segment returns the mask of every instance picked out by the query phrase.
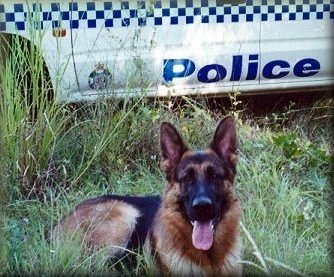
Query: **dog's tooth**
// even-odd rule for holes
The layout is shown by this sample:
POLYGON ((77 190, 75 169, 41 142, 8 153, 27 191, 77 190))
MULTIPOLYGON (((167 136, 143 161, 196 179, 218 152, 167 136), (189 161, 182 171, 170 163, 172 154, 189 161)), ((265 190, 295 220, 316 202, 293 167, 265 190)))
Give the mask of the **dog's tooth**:
POLYGON ((191 221, 191 225, 194 226, 195 222, 194 224, 194 221, 191 221))
POLYGON ((213 231, 214 229, 214 227, 213 220, 210 221, 210 226, 213 231))

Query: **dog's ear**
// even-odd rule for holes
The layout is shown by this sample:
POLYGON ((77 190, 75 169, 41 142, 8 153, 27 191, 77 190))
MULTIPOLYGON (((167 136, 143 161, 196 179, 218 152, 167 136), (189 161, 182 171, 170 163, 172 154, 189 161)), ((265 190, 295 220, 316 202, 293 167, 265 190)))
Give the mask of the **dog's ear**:
POLYGON ((161 166, 162 170, 166 173, 168 180, 172 171, 172 170, 180 160, 182 156, 188 149, 175 127, 171 124, 167 122, 163 122, 160 127, 160 144, 162 157, 161 166))
POLYGON ((237 161, 237 139, 236 132, 235 123, 232 117, 228 116, 223 119, 218 125, 213 138, 212 142, 210 143, 209 148, 216 152, 220 158, 231 163, 235 168, 237 161))

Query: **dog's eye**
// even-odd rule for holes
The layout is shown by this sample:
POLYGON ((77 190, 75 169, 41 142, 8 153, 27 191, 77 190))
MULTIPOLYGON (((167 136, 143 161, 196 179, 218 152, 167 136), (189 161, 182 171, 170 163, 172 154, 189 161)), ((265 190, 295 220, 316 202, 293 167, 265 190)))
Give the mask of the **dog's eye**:
POLYGON ((219 181, 217 180, 221 179, 221 175, 214 169, 212 167, 208 167, 206 171, 207 178, 212 181, 219 181))
POLYGON ((189 184, 193 182, 193 178, 191 174, 187 174, 183 179, 183 182, 187 184, 189 184))
POLYGON ((190 169, 182 176, 181 181, 186 184, 190 184, 193 183, 195 177, 194 175, 194 171, 191 169, 190 169))

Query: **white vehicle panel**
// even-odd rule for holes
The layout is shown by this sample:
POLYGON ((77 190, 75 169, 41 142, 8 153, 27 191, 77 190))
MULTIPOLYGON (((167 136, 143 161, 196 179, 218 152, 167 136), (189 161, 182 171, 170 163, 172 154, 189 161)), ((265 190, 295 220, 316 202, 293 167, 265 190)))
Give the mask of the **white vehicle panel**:
POLYGON ((226 4, 223 0, 183 0, 157 1, 147 0, 109 1, 75 0, 41 1, 3 0, 0 4, 0 32, 17 34, 30 40, 40 48, 45 59, 59 101, 78 101, 116 95, 124 97, 129 95, 140 94, 151 96, 160 96, 190 94, 225 94, 235 90, 245 93, 269 93, 273 90, 277 91, 292 90, 299 88, 307 90, 317 87, 333 87, 333 25, 334 13, 332 0, 248 0, 243 3, 226 4))
POLYGON ((274 24, 267 22, 261 24, 261 64, 264 65, 273 60, 277 60, 286 61, 287 63, 285 68, 276 67, 276 74, 287 72, 289 73, 283 78, 266 78, 262 75, 260 78, 261 85, 270 84, 282 84, 282 88, 286 87, 293 83, 297 86, 301 82, 309 82, 309 86, 318 86, 324 84, 328 84, 330 80, 333 80, 333 42, 333 32, 329 32, 333 26, 333 22, 328 21, 326 22, 313 20, 315 21, 306 21, 301 24, 297 24, 294 22, 284 22, 284 28, 279 24, 274 24), (306 59, 303 77, 294 75, 294 69, 298 71, 295 67, 297 63, 306 59), (311 64, 307 63, 308 58, 314 60, 311 64), (319 62, 319 68, 315 65, 319 62), (313 71, 314 75, 310 72, 313 71))

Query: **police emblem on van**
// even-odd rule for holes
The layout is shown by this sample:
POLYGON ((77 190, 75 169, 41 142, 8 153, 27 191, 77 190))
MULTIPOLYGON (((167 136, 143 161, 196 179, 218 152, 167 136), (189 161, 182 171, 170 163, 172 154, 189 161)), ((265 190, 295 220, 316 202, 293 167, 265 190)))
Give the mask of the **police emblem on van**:
POLYGON ((112 75, 108 69, 105 69, 105 65, 104 64, 99 62, 99 63, 96 64, 95 69, 89 76, 89 78, 88 83, 91 88, 97 90, 107 89, 109 87, 111 80, 112 75))

